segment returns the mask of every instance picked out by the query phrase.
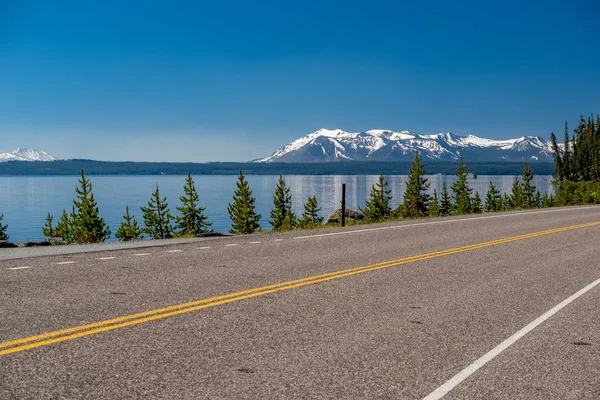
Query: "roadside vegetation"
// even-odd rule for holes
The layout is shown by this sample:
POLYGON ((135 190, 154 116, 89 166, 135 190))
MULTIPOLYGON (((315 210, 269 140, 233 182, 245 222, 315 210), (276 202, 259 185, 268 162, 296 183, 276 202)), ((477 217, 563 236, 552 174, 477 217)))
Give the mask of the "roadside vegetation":
MULTIPOLYGON (((475 176, 462 158, 455 172, 456 180, 449 189, 444 182, 441 192, 430 192, 430 183, 425 176, 427 172, 417 151, 411 164, 402 200, 396 209, 391 209, 392 198, 388 183, 382 173, 372 187, 369 197, 359 211, 345 210, 347 225, 365 224, 399 220, 520 210, 575 205, 600 204, 600 116, 582 117, 572 137, 565 122, 563 143, 558 142, 555 133, 550 134, 555 165, 554 182, 557 186, 556 196, 541 193, 533 184, 533 170, 526 163, 521 172, 521 178, 515 178, 510 193, 501 193, 491 181, 483 198, 469 186, 469 176, 475 176)), ((176 216, 171 214, 166 197, 161 197, 158 184, 146 207, 141 207, 143 226, 139 224, 126 204, 123 219, 114 237, 122 241, 137 240, 146 238, 161 239, 180 237, 192 237, 212 233, 212 224, 205 215, 192 175, 188 172, 176 216)), ((42 230, 47 242, 52 244, 91 243, 105 242, 112 234, 101 214, 93 192, 92 184, 82 168, 70 213, 64 208, 55 225, 54 216, 48 213, 42 230)), ((269 223, 273 232, 316 228, 328 226, 340 226, 341 209, 335 211, 326 221, 316 196, 308 197, 300 218, 292 212, 292 198, 291 189, 280 174, 275 189, 269 223)), ((261 231, 261 215, 255 212, 255 197, 241 169, 233 197, 227 209, 231 222, 230 234, 249 234, 261 231)), ((4 215, 0 213, 0 241, 8 241, 7 225, 2 223, 4 215)))
POLYGON ((9 237, 7 233, 7 225, 3 225, 2 223, 4 216, 3 214, 0 214, 0 241, 7 241, 9 237))

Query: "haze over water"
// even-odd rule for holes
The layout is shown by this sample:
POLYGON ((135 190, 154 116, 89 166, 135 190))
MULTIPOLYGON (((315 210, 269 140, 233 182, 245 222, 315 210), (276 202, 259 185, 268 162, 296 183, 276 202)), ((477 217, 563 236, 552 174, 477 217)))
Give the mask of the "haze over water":
MULTIPOLYGON (((63 208, 70 212, 79 176, 36 176, 30 177, 2 176, 0 180, 0 214, 5 214, 3 223, 8 224, 8 233, 12 242, 43 239, 42 230, 47 212, 53 213, 55 224, 63 208)), ((143 224, 140 206, 146 205, 158 183, 162 197, 166 195, 171 214, 178 215, 176 207, 180 205, 179 197, 183 194, 184 176, 89 176, 93 185, 93 191, 100 209, 100 214, 110 226, 112 233, 110 241, 115 241, 114 235, 121 221, 127 203, 139 222, 143 224)), ((309 196, 315 195, 323 208, 321 213, 326 217, 334 210, 340 207, 342 183, 346 183, 347 208, 357 210, 364 205, 372 186, 379 176, 347 176, 343 175, 309 176, 294 175, 284 177, 291 189, 294 211, 299 216, 303 210, 303 205, 309 196)), ((194 177, 202 206, 207 208, 205 213, 213 223, 212 227, 215 232, 227 232, 231 226, 226 207, 231 201, 236 186, 237 176, 229 175, 200 175, 194 177)), ((262 229, 270 229, 269 212, 272 207, 273 194, 278 176, 271 175, 267 176, 246 176, 256 200, 257 212, 262 214, 261 225, 262 229)), ((501 192, 510 192, 515 176, 491 176, 479 175, 476 180, 470 177, 469 183, 484 199, 490 180, 494 183, 501 192)), ((407 179, 406 175, 386 176, 392 193, 391 205, 394 209, 401 203, 407 179)), ((440 193, 444 182, 449 186, 456 180, 455 175, 427 175, 431 184, 430 193, 435 189, 440 193)), ((551 176, 534 176, 533 184, 543 193, 555 193, 551 176)))

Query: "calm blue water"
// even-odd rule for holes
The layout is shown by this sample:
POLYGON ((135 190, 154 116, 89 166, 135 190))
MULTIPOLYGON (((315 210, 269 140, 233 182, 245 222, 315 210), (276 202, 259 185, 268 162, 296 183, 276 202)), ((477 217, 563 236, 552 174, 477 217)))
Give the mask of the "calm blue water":
MULTIPOLYGON (((43 239, 42 230, 47 212, 54 214, 55 223, 63 209, 71 210, 78 176, 0 177, 0 213, 4 214, 4 223, 8 225, 10 241, 39 240, 43 239)), ((113 233, 117 230, 127 203, 140 223, 142 214, 139 208, 147 203, 157 183, 162 196, 166 196, 172 213, 176 214, 180 196, 183 195, 184 176, 91 176, 93 191, 99 205, 101 215, 109 225, 113 233)), ((363 206, 372 186, 377 180, 378 176, 283 176, 291 188, 295 212, 300 215, 307 197, 315 195, 323 208, 322 213, 326 216, 340 206, 342 182, 347 184, 347 207, 355 210, 363 206)), ((207 207, 205 213, 213 223, 212 229, 219 232, 227 232, 231 224, 226 209, 236 187, 237 176, 198 176, 194 178, 199 193, 201 205, 207 207)), ((269 212, 272 206, 272 196, 278 176, 246 176, 255 195, 258 212, 262 214, 261 225, 264 229, 269 229, 269 212)), ((480 176, 470 180, 470 185, 484 198, 490 180, 503 192, 510 192, 514 176, 480 176)), ((387 176, 392 192, 392 204, 395 208, 402 201, 407 175, 387 176)), ((455 176, 433 175, 428 177, 431 183, 431 190, 436 189, 440 192, 444 181, 449 187, 455 180, 455 176)), ((551 182, 551 176, 535 176, 534 183, 542 192, 555 193, 551 182)), ((113 235, 110 240, 115 240, 113 235)))

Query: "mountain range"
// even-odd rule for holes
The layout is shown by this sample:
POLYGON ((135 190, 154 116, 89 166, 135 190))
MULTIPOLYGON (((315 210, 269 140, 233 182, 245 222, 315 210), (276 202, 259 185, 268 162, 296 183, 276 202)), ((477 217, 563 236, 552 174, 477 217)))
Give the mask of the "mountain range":
POLYGON ((0 153, 0 162, 15 161, 53 161, 56 159, 54 157, 43 151, 33 149, 25 148, 18 148, 13 151, 5 153, 0 153))
POLYGON ((261 163, 270 162, 305 163, 339 161, 407 161, 412 159, 417 149, 423 159, 442 161, 457 161, 462 155, 467 162, 490 162, 499 161, 522 162, 549 162, 553 161, 550 141, 537 136, 526 136, 514 139, 496 140, 478 137, 474 135, 460 136, 452 133, 420 134, 411 131, 371 130, 363 132, 347 132, 340 129, 321 129, 284 145, 268 157, 256 160, 261 163))

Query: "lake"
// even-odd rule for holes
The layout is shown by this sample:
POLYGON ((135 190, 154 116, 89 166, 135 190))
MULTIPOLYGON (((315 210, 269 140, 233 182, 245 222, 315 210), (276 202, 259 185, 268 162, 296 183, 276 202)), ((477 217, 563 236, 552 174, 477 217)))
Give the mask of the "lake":
MULTIPOLYGON (((4 224, 8 224, 8 233, 12 242, 43 239, 42 230, 47 212, 52 213, 57 221, 63 208, 70 212, 79 176, 0 176, 0 214, 4 214, 4 224)), ((121 221, 127 204, 140 223, 142 222, 140 206, 146 205, 156 185, 160 187, 161 197, 166 196, 172 215, 177 213, 176 207, 180 205, 179 198, 183 193, 185 176, 90 176, 101 215, 109 225, 113 234, 109 240, 115 241, 114 235, 121 221)), ((339 175, 317 176, 293 175, 283 177, 291 188, 294 210, 298 216, 302 213, 304 203, 309 196, 315 195, 323 208, 321 213, 326 217, 335 209, 340 207, 342 183, 346 184, 347 208, 356 210, 363 206, 378 176, 364 175, 339 175)), ((227 232, 231 222, 226 211, 236 186, 237 176, 223 176, 199 175, 194 178, 202 206, 207 208, 205 213, 213 224, 212 228, 217 232, 227 232)), ((256 199, 257 212, 262 214, 261 225, 263 229, 269 229, 269 212, 272 206, 272 198, 278 176, 255 175, 246 177, 256 199)), ((490 180, 503 192, 510 192, 515 176, 480 176, 475 179, 469 177, 469 183, 484 199, 490 180)), ((392 191, 391 205, 394 209, 402 200, 407 175, 386 176, 392 191)), ((432 193, 435 188, 440 193, 444 182, 449 186, 457 179, 454 175, 438 175, 428 176, 432 193)), ((551 176, 534 176, 533 184, 542 192, 555 193, 551 176)))

